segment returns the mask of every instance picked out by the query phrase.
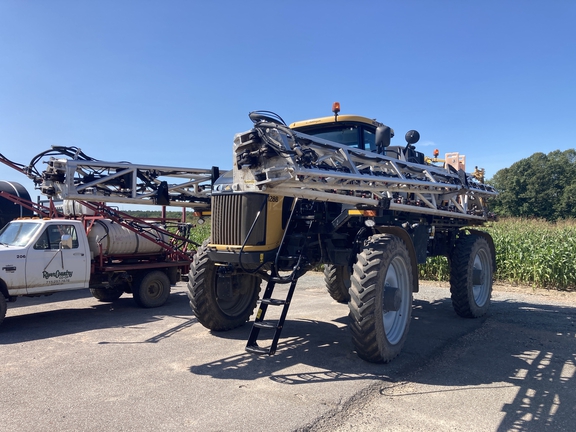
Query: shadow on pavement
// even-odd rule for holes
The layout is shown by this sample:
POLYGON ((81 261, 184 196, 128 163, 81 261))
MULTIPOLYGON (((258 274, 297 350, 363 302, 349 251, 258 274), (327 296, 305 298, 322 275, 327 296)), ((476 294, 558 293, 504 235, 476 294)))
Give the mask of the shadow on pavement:
POLYGON ((518 388, 516 396, 512 402, 504 405, 501 410, 506 414, 498 430, 573 430, 576 419, 576 395, 575 389, 576 357, 576 307, 541 305, 511 301, 494 301, 492 309, 482 326, 447 347, 428 367, 438 369, 438 374, 428 372, 414 377, 414 381, 431 385, 456 387, 461 386, 479 386, 489 384, 518 388))
MULTIPOLYGON (((98 302, 95 298, 90 306, 77 308, 71 308, 69 304, 62 308, 21 314, 12 316, 8 314, 0 328, 0 345, 6 345, 80 333, 93 330, 111 328, 126 328, 161 320, 167 315, 180 316, 187 320, 183 325, 187 327, 197 322, 192 315, 187 296, 181 292, 176 292, 171 294, 167 303, 161 307, 148 309, 138 307, 130 294, 125 294, 116 301, 109 303, 98 302)), ((155 342, 155 338, 163 339, 169 335, 158 335, 147 342, 155 342)), ((167 333, 179 331, 182 329, 173 329, 167 333)), ((67 296, 63 296, 69 300, 74 299, 67 296)))
MULTIPOLYGON (((486 392, 486 384, 491 388, 510 387, 519 388, 515 399, 502 407, 505 416, 498 430, 572 430, 576 417, 576 326, 576 308, 563 306, 544 306, 512 301, 494 301, 490 313, 479 319, 464 319, 454 315, 449 298, 431 302, 415 299, 409 338, 400 356, 388 364, 382 365, 367 363, 356 357, 346 325, 347 317, 329 322, 298 320, 287 320, 275 357, 259 356, 243 353, 190 367, 190 373, 210 376, 219 379, 252 380, 263 377, 279 383, 292 385, 319 382, 357 380, 378 380, 386 382, 381 391, 383 397, 394 384, 409 381, 438 386, 437 392, 459 391, 459 387, 468 390, 475 386, 486 392), (286 373, 294 365, 304 365, 310 372, 286 373)), ((218 337, 247 340, 251 325, 230 332, 218 333, 218 337)))

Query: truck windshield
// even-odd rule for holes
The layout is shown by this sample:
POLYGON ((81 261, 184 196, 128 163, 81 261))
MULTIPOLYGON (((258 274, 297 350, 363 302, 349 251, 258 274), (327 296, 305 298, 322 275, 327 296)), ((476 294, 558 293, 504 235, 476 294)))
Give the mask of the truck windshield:
POLYGON ((26 246, 39 229, 41 225, 40 223, 11 222, 0 231, 0 244, 11 246, 20 246, 18 247, 26 246))

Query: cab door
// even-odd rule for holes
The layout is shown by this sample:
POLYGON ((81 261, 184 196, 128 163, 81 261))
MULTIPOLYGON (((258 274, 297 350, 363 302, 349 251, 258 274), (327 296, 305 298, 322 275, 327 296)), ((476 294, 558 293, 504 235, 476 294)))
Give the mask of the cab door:
POLYGON ((27 256, 26 273, 27 290, 28 294, 83 288, 88 288, 88 269, 89 259, 86 255, 85 249, 81 247, 75 225, 69 223, 55 221, 46 226, 36 242, 29 248, 27 256), (70 241, 65 245, 61 244, 62 236, 69 236, 70 241))

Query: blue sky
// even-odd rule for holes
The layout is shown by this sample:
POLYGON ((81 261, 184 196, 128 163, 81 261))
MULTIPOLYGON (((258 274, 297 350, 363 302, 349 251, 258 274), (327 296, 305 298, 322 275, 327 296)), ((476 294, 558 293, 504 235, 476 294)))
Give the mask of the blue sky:
MULTIPOLYGON (((200 168, 231 168, 233 134, 250 129, 249 111, 263 109, 279 113, 287 122, 330 115, 332 101, 340 101, 343 113, 377 118, 397 132, 392 144, 401 145, 406 131, 416 128, 423 138, 416 148, 430 155, 435 147, 443 153, 457 151, 466 155, 468 172, 476 166, 485 167, 487 177, 534 153, 574 148, 576 128, 576 0, 488 0, 476 1, 454 0, 354 1, 330 0, 286 1, 0 0, 0 153, 16 161, 28 164, 33 156, 53 145, 77 146, 89 155, 102 160, 200 168)), ((18 181, 32 191, 32 184, 22 175, 1 164, 0 179, 18 181)))

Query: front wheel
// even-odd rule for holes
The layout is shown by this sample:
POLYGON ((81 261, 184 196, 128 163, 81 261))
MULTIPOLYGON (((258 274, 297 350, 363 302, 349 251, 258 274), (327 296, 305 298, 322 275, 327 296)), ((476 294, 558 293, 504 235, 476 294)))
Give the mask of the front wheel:
POLYGON ((1 325, 5 317, 7 310, 7 303, 6 298, 5 298, 3 293, 1 291, 0 294, 0 323, 1 325))
POLYGON ((145 274, 138 279, 133 287, 133 297, 135 301, 140 307, 149 308, 159 307, 165 304, 170 294, 171 285, 168 276, 163 271, 155 270, 145 274))
POLYGON ((489 308, 492 289, 493 270, 493 258, 490 246, 483 236, 476 234, 462 235, 457 239, 455 247, 450 258, 450 283, 451 297, 454 310, 459 316, 467 318, 475 318, 485 315, 489 308))
POLYGON ((217 266, 209 258, 207 254, 207 245, 202 245, 194 256, 190 269, 188 284, 188 295, 193 313, 201 324, 212 331, 222 331, 234 329, 244 324, 252 314, 255 308, 260 289, 261 279, 254 275, 243 273, 219 274, 217 266))
POLYGON ((353 269, 349 308, 350 326, 357 353, 364 360, 377 363, 387 363, 399 354, 407 337, 412 309, 412 295, 414 284, 411 259, 405 243, 398 237, 388 234, 380 234, 370 237, 365 243, 364 248, 358 255, 353 269))

